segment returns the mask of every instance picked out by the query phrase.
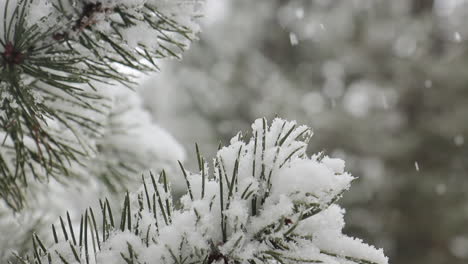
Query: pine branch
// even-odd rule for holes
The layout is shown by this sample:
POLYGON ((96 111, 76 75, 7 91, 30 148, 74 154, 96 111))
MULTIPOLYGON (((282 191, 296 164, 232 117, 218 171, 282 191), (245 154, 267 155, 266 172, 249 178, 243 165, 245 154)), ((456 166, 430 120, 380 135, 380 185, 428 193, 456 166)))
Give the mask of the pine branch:
POLYGON ((195 37, 197 30, 194 20, 198 15, 196 7, 199 3, 195 0, 179 0, 164 4, 159 1, 130 2, 126 1, 58 0, 7 0, 0 4, 2 12, 0 17, 0 134, 2 141, 0 148, 0 198, 14 209, 20 209, 24 204, 24 189, 32 179, 43 181, 50 177, 60 178, 64 175, 75 176, 70 167, 83 165, 81 161, 88 158, 99 150, 93 141, 104 136, 102 120, 109 114, 111 98, 106 88, 97 88, 106 83, 120 83, 130 87, 133 81, 131 74, 122 74, 122 71, 146 72, 158 69, 156 61, 161 58, 178 57, 195 37))
MULTIPOLYGON (((31 258, 36 263, 90 263, 92 258, 96 263, 275 263, 326 263, 330 261, 380 264, 389 263, 381 251, 341 234, 342 225, 333 224, 342 221, 343 211, 334 203, 348 187, 353 178, 342 170, 342 162, 319 155, 308 157, 304 151, 311 134, 307 127, 298 127, 292 122, 275 119, 269 127, 265 119, 254 122, 251 140, 244 142, 240 134, 231 140, 231 145, 220 149, 214 161, 211 176, 206 175, 206 166, 197 146, 197 156, 200 168, 199 174, 188 173, 181 163, 181 172, 186 180, 187 192, 181 199, 174 203, 164 170, 157 177, 152 174, 143 178, 143 186, 134 194, 126 194, 121 213, 119 226, 114 226, 109 203, 101 203, 101 216, 96 218, 92 210, 87 210, 83 216, 79 231, 74 234, 71 226, 60 220, 60 228, 54 229, 55 244, 48 248, 43 247, 38 237, 33 238, 34 253, 31 258), (71 237, 78 237, 78 233, 81 241, 78 248, 71 237), (257 212, 252 211, 253 203, 257 206, 257 212), (250 189, 254 194, 246 195, 250 189), (99 231, 96 223, 101 223, 99 231), (313 208, 314 214, 309 213, 313 208)), ((18 261, 26 261, 25 257, 18 261)))

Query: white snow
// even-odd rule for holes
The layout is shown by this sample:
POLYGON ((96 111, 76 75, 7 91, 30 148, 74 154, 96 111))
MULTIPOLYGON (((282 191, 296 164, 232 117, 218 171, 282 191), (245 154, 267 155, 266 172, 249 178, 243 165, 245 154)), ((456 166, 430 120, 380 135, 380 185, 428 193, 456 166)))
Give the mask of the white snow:
MULTIPOLYGON (((271 253, 286 259, 300 259, 330 263, 349 263, 351 259, 364 260, 379 264, 387 264, 388 260, 381 251, 358 240, 342 234, 344 209, 333 203, 349 185, 354 178, 344 171, 344 161, 319 155, 308 157, 304 151, 311 134, 309 128, 277 118, 269 126, 265 119, 257 119, 252 126, 252 139, 244 141, 240 133, 231 140, 231 144, 218 151, 212 169, 205 168, 206 176, 204 180, 200 174, 188 173, 191 195, 187 192, 181 199, 179 209, 173 208, 170 185, 167 193, 162 182, 156 178, 156 185, 162 204, 156 203, 157 212, 155 219, 152 211, 153 206, 143 206, 142 211, 138 211, 137 195, 144 195, 144 187, 131 195, 133 208, 132 225, 132 232, 115 229, 109 239, 102 243, 102 248, 97 254, 97 264, 111 263, 115 264, 126 263, 123 257, 129 258, 133 254, 143 263, 174 263, 174 258, 192 262, 201 262, 210 256, 218 259, 213 263, 223 263, 224 258, 237 260, 241 263, 246 263, 251 259, 267 257, 271 253), (289 249, 279 251, 272 245, 273 241, 284 243, 289 249), (317 211, 303 218, 303 213, 308 212, 311 208, 317 211), (163 209, 167 218, 167 223, 163 218, 163 209), (171 209, 166 208, 166 200, 171 209), (253 192, 247 197, 248 190, 253 192), (297 225, 296 231, 291 229, 297 225)), ((65 250, 58 245, 52 248, 58 252, 65 250)), ((155 191, 151 186, 148 196, 153 197, 155 191)))
POLYGON ((296 34, 291 32, 289 35, 290 39, 290 42, 292 46, 295 46, 299 44, 299 42, 298 38, 296 34))

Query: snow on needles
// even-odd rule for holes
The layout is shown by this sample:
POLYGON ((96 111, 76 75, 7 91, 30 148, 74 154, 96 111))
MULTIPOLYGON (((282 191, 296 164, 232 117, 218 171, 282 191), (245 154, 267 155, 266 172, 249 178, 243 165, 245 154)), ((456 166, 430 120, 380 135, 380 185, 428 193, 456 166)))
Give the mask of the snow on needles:
MULTIPOLYGON (((0 120, 4 129, 0 130, 4 143, 0 150, 0 169, 9 183, 3 186, 16 186, 26 189, 26 179, 33 178, 45 180, 49 177, 59 178, 63 175, 75 175, 73 165, 83 165, 83 160, 91 158, 98 152, 100 146, 109 146, 107 139, 101 140, 106 132, 115 138, 120 136, 105 130, 105 122, 112 118, 113 87, 122 84, 129 86, 136 84, 137 79, 134 73, 157 71, 159 60, 165 58, 179 58, 196 37, 199 30, 197 19, 200 15, 202 1, 198 0, 0 0, 0 41, 0 120)), ((149 142, 145 147, 149 152, 139 163, 147 162, 155 156, 164 156, 163 151, 154 152, 157 143, 147 139, 151 130, 166 138, 158 127, 152 126, 133 133, 140 135, 141 143, 132 145, 137 147, 149 142)), ((0 193, 0 199, 6 200, 10 208, 21 209, 24 205, 25 194, 6 187, 0 193)), ((114 144, 106 149, 116 163, 121 164, 117 158, 131 156, 131 150, 113 148, 114 144), (121 156, 113 155, 117 150, 121 156)))
MULTIPOLYGON (((63 25, 60 34, 65 34, 69 37, 79 37, 83 31, 90 30, 105 34, 118 34, 127 45, 131 48, 143 47, 157 49, 161 42, 167 45, 166 40, 170 38, 177 38, 179 33, 192 37, 200 30, 195 18, 201 15, 203 0, 85 0, 81 1, 73 0, 32 0, 28 15, 28 24, 33 25, 41 20, 39 26, 48 31, 54 22, 63 25)), ((190 44, 186 40, 184 44, 190 44)), ((177 40, 182 41, 182 37, 177 40)))
MULTIPOLYGON (((104 222, 103 235, 94 242, 100 246, 92 260, 100 264, 149 263, 315 263, 364 263, 387 264, 388 260, 381 249, 377 249, 342 233, 344 210, 335 204, 354 178, 344 171, 344 162, 318 154, 310 157, 305 153, 311 134, 310 128, 277 118, 269 126, 264 118, 256 120, 252 126, 252 137, 245 142, 241 133, 233 138, 230 145, 219 150, 210 169, 204 158, 198 154, 199 172, 191 173, 181 167, 187 186, 186 194, 178 201, 173 201, 165 173, 148 176, 139 191, 126 197, 120 226, 111 224, 108 215, 98 222, 104 222)), ((60 264, 60 256, 71 263, 78 262, 88 254, 82 253, 74 256, 54 247, 43 254, 44 260, 48 254, 60 264)))

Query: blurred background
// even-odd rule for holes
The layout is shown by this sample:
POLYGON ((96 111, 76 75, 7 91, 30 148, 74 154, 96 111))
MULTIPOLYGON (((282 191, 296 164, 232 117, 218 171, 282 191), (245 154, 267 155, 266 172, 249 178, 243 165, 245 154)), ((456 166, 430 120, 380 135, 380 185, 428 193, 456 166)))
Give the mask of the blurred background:
POLYGON ((182 143, 189 153, 193 152, 193 143, 198 142, 204 153, 213 154, 219 142, 226 144, 237 131, 248 131, 252 121, 259 117, 283 117, 311 126, 315 133, 308 153, 323 152, 346 160, 347 170, 359 178, 340 202, 346 209, 347 234, 362 238, 369 243, 384 248, 392 263, 405 264, 468 263, 468 147, 468 56, 468 1, 458 0, 209 0, 200 41, 194 44, 182 61, 165 62, 160 73, 148 78, 141 91, 147 108, 153 115, 154 120, 167 129, 182 143))

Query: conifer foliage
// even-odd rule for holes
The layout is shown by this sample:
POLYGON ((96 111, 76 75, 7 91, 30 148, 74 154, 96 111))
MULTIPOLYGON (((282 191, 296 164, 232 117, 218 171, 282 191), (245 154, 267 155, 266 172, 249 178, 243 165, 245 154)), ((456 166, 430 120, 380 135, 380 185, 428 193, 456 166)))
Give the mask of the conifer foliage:
POLYGON ((101 201, 100 209, 88 208, 81 217, 79 228, 69 220, 69 215, 60 220, 59 226, 52 227, 55 244, 48 248, 36 235, 33 239, 34 253, 30 258, 18 258, 19 263, 95 263, 100 264, 187 263, 251 263, 337 263, 384 264, 389 262, 382 251, 342 234, 344 210, 335 203, 355 178, 344 171, 344 164, 342 160, 330 158, 320 153, 309 157, 305 151, 312 133, 309 128, 277 118, 268 126, 266 119, 258 119, 252 126, 252 137, 245 142, 241 133, 232 139, 230 145, 219 149, 211 167, 196 148, 199 167, 197 173, 190 173, 181 165, 181 170, 186 182, 186 193, 179 200, 172 197, 170 184, 164 171, 157 176, 152 174, 143 178, 143 184, 137 193, 126 194, 121 212, 112 212, 109 200, 101 201))
POLYGON ((44 181, 51 175, 59 180, 65 176, 80 176, 76 168, 85 166, 85 161, 99 153, 99 147, 95 144, 104 134, 103 124, 111 112, 112 89, 102 84, 118 82, 127 85, 132 84, 132 75, 120 73, 124 71, 144 72, 157 69, 157 58, 178 57, 195 37, 198 27, 194 20, 198 15, 198 0, 50 0, 5 0, 0 3, 0 198, 15 210, 24 206, 24 187, 33 179, 44 181))
MULTIPOLYGON (((51 177, 58 183, 84 178, 98 178, 111 189, 118 191, 125 187, 125 179, 152 162, 159 142, 152 141, 148 136, 160 130, 151 124, 149 115, 141 108, 140 101, 116 90, 118 85, 131 86, 135 78, 131 75, 158 69, 157 59, 177 58, 189 45, 199 30, 195 21, 198 16, 199 0, 5 0, 0 3, 0 134, 0 202, 14 209, 21 209, 25 202, 25 189, 32 180, 46 181, 51 177), (141 119, 130 124, 131 115, 141 119)), ((8 258, 8 263, 37 264, 129 264, 174 263, 178 264, 247 263, 333 263, 384 264, 389 263, 382 251, 342 234, 344 210, 335 203, 349 187, 354 178, 344 171, 344 162, 319 153, 310 157, 305 153, 312 134, 310 128, 277 118, 269 126, 266 118, 254 121, 250 138, 245 141, 241 132, 231 140, 230 145, 219 149, 211 164, 197 151, 198 171, 192 174, 179 162, 186 189, 182 196, 173 193, 169 179, 175 179, 165 171, 142 176, 142 186, 135 192, 126 192, 120 213, 115 210, 116 206, 113 198, 99 201, 100 208, 89 207, 75 223, 76 216, 69 212, 52 226, 51 236, 55 242, 50 245, 35 234, 32 238, 31 255, 15 254, 14 259, 8 258)), ((169 152, 180 152, 173 149, 164 152, 166 158, 174 157, 169 152)), ((171 138, 160 134, 158 140, 171 138)))

